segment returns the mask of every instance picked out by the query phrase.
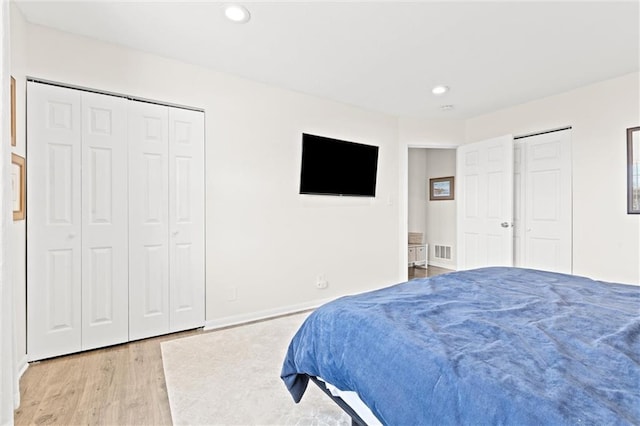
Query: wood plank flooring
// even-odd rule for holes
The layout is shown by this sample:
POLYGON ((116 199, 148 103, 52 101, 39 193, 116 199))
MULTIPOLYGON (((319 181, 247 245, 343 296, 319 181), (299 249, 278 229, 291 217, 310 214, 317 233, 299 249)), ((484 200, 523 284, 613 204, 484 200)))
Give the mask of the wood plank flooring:
POLYGON ((426 269, 419 267, 408 267, 408 279, 421 278, 429 277, 439 275, 450 272, 454 272, 451 270, 434 266, 430 266, 426 269))
MULTIPOLYGON (((168 425, 172 423, 162 362, 160 342, 202 333, 202 329, 198 329, 76 354, 51 359, 31 364, 20 381, 21 405, 15 412, 15 425, 46 425, 50 424, 65 425, 168 425)), ((451 271, 431 266, 427 269, 409 268, 409 279, 436 275, 451 271)))
POLYGON ((87 352, 60 357, 31 364, 20 381, 21 405, 15 413, 15 425, 39 424, 80 425, 168 425, 172 423, 162 363, 160 342, 201 333, 201 329, 143 340, 87 352))

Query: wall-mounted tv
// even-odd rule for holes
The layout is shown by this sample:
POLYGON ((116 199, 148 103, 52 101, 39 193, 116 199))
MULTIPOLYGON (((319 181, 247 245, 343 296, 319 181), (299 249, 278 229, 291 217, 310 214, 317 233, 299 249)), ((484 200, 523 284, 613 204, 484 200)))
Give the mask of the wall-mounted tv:
POLYGON ((303 133, 302 138, 302 158, 300 188, 300 194, 306 194, 375 197, 377 173, 378 153, 379 147, 303 133))

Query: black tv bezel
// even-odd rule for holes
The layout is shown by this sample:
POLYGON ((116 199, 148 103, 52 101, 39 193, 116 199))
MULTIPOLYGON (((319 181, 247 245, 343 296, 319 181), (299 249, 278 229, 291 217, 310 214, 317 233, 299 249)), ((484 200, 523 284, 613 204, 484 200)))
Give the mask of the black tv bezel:
POLYGON ((313 134, 307 133, 302 133, 302 139, 300 173, 299 194, 304 195, 318 195, 325 196, 348 197, 371 198, 375 198, 376 196, 378 176, 379 154, 379 146, 375 145, 367 144, 313 134), (373 184, 371 188, 371 192, 363 193, 366 191, 352 192, 328 192, 312 190, 303 190, 303 185, 305 158, 305 137, 308 137, 342 145, 348 145, 375 150, 375 159, 373 162, 373 171, 374 175, 373 180, 373 184))

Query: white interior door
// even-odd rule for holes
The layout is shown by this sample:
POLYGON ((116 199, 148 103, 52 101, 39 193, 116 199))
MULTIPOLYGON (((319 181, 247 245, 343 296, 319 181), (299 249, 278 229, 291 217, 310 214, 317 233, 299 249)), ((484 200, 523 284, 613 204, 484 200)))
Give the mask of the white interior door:
POLYGON ((572 211, 571 140, 570 129, 524 138, 518 143, 519 151, 519 184, 516 188, 516 207, 520 217, 516 224, 516 265, 530 268, 567 273, 572 273, 572 211))
POLYGON ((513 139, 511 135, 459 146, 457 150, 456 187, 457 211, 457 230, 458 261, 457 268, 460 270, 486 266, 513 266, 513 260, 513 139))
POLYGON ((168 169, 168 107, 140 102, 130 102, 129 109, 129 246, 130 253, 129 272, 129 340, 139 339, 168 332, 169 328, 169 284, 168 169))
POLYGON ((29 210, 27 217, 27 328, 27 351, 30 360, 36 360, 81 350, 81 222, 80 177, 81 145, 80 92, 43 84, 28 82, 27 125, 28 138, 27 203, 29 210))
POLYGON ((171 332, 204 326, 205 271, 204 262, 204 197, 204 113, 176 108, 169 108, 169 213, 170 245, 169 249, 170 327, 171 332))
POLYGON ((82 97, 82 326, 82 350, 124 342, 128 340, 128 263, 127 134, 127 99, 112 96, 83 92, 82 97))

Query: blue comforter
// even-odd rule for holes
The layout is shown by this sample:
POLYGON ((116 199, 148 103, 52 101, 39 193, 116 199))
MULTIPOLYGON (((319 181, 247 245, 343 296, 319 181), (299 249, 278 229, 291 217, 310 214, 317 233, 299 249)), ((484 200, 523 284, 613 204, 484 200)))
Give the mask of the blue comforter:
POLYGON ((589 425, 640 424, 640 287, 600 282, 580 277, 516 268, 484 268, 411 281, 373 292, 340 298, 321 307, 311 314, 293 338, 284 363, 281 376, 296 402, 300 400, 309 381, 306 375, 319 376, 342 390, 355 391, 382 423, 389 425, 466 424, 556 425, 573 424, 589 425))

